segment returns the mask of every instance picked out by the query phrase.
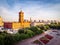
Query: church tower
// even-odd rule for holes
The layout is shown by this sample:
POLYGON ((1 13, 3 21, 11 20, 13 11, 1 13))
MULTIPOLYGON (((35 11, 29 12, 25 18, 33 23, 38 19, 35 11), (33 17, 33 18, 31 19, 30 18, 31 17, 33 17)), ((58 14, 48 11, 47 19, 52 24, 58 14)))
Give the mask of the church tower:
POLYGON ((19 22, 22 22, 20 23, 24 22, 24 12, 22 12, 22 9, 19 13, 19 22))

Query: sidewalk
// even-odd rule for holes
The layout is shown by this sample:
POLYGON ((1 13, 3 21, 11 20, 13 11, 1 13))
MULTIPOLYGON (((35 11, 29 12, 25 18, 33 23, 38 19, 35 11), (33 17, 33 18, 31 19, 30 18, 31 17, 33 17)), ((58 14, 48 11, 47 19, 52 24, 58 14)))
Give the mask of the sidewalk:
MULTIPOLYGON (((59 35, 55 35, 58 34, 57 32, 51 32, 50 36, 51 34, 54 38, 48 43, 45 45, 60 45, 60 35, 59 35)), ((60 31, 58 30, 59 33, 60 34, 60 31)))
POLYGON ((35 36, 31 38, 23 40, 22 41, 15 44, 16 45, 38 45, 36 44, 32 44, 33 41, 37 40, 42 37, 46 35, 47 34, 48 34, 54 37, 53 39, 49 41, 46 45, 60 45, 60 35, 59 35, 55 35, 59 33, 60 34, 60 30, 57 31, 59 32, 53 32, 53 30, 49 30, 44 33, 40 35, 35 36))

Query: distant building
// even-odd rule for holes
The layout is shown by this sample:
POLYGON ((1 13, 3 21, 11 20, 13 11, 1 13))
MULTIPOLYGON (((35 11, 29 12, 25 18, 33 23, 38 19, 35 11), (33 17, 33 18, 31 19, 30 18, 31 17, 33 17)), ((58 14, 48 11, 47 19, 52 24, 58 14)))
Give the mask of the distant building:
POLYGON ((36 20, 33 21, 36 22, 36 20))
POLYGON ((40 19, 39 22, 41 22, 40 19))
POLYGON ((2 27, 4 23, 3 24, 3 20, 0 15, 0 27, 2 27))
POLYGON ((46 24, 44 23, 36 22, 32 22, 31 25, 32 26, 44 25, 46 24))

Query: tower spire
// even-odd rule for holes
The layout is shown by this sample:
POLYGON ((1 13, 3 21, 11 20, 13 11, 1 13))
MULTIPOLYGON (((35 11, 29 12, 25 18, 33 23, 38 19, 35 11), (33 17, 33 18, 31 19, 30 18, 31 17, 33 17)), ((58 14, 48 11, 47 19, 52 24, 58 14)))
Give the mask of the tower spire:
POLYGON ((30 22, 32 22, 31 16, 30 18, 30 22))

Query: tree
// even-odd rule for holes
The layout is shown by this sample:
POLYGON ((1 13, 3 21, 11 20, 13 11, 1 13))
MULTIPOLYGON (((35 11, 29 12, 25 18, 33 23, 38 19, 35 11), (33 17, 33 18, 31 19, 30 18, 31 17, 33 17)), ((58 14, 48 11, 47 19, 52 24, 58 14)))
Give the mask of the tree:
POLYGON ((31 30, 36 34, 40 34, 41 29, 36 26, 35 27, 31 27, 30 30, 31 30))
POLYGON ((26 34, 30 35, 28 36, 31 37, 32 37, 36 34, 34 32, 30 30, 26 30, 26 34))
POLYGON ((18 33, 22 34, 20 33, 24 33, 24 29, 20 29, 19 28, 18 33))
POLYGON ((4 39, 4 45, 12 45, 14 42, 15 41, 13 35, 9 34, 7 34, 4 39))
POLYGON ((18 34, 17 32, 14 36, 15 43, 16 42, 21 40, 19 32, 18 34))
POLYGON ((0 35, 0 45, 4 45, 4 36, 2 35, 0 35))

